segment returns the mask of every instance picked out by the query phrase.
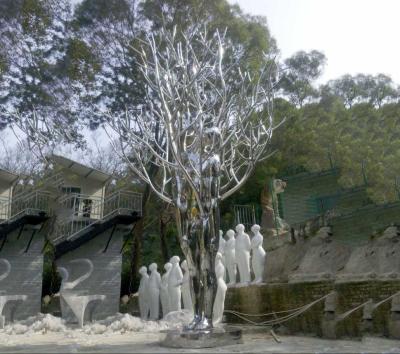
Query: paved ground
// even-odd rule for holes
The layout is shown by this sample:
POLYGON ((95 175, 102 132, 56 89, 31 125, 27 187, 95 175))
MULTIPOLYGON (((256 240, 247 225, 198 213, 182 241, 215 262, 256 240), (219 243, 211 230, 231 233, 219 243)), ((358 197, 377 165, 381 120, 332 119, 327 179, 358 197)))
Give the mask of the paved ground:
POLYGON ((129 332, 124 334, 118 333, 95 335, 86 335, 82 333, 77 334, 49 333, 44 334, 38 333, 19 335, 10 335, 0 334, 0 353, 115 353, 195 353, 199 352, 204 353, 400 353, 400 341, 391 340, 382 338, 366 337, 359 341, 351 340, 326 340, 312 337, 292 336, 280 336, 281 343, 277 343, 268 332, 264 333, 244 334, 244 344, 203 350, 169 350, 160 346, 159 343, 166 334, 158 333, 129 332))

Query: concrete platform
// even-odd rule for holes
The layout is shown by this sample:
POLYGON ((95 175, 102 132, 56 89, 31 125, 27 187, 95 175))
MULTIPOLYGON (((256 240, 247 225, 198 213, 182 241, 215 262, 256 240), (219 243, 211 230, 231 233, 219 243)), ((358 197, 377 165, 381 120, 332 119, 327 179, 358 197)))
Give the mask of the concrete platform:
POLYGON ((365 337, 361 341, 345 340, 326 340, 313 337, 291 336, 280 336, 281 343, 277 343, 269 333, 244 334, 243 339, 243 344, 238 344, 216 348, 196 349, 170 349, 160 346, 159 342, 163 340, 166 334, 161 333, 135 332, 137 333, 128 332, 124 334, 116 333, 105 335, 87 335, 80 333, 66 335, 61 333, 32 334, 27 336, 7 335, 0 332, 0 353, 7 353, 136 353, 267 353, 400 353, 400 342, 383 338, 365 337))

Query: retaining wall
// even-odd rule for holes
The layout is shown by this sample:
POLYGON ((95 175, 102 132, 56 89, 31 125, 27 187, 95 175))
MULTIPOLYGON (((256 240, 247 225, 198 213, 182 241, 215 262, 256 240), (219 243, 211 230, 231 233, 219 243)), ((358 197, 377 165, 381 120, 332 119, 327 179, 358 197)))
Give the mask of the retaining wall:
MULTIPOLYGON (((400 291, 400 281, 383 282, 377 281, 368 281, 370 282, 346 283, 336 284, 332 282, 300 283, 294 284, 283 283, 256 285, 237 288, 229 288, 226 296, 225 309, 251 314, 258 314, 290 310, 310 303, 322 297, 334 290, 338 293, 338 300, 336 312, 339 315, 371 299, 375 303, 388 297, 400 291)), ((321 301, 299 316, 283 324, 290 333, 307 333, 322 336, 322 323, 324 316, 324 301, 321 301)), ((336 330, 338 337, 356 337, 362 335, 362 308, 337 324, 336 330)), ((390 300, 376 309, 373 314, 373 332, 379 335, 388 335, 388 322, 390 314, 390 300)), ((231 314, 227 314, 227 321, 231 323, 243 323, 244 321, 231 314)), ((257 323, 274 317, 253 318, 257 323)), ((278 318, 283 314, 277 314, 278 318)))

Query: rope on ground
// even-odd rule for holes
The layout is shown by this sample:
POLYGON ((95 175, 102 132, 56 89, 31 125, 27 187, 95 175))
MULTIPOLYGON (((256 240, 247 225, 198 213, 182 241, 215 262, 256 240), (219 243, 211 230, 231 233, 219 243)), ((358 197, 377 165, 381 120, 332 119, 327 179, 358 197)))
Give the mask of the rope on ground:
POLYGON ((241 313, 237 311, 229 310, 225 310, 224 313, 229 313, 238 317, 247 322, 252 324, 256 326, 269 326, 286 322, 293 318, 297 317, 319 302, 325 299, 329 294, 328 294, 312 302, 301 307, 285 311, 273 312, 266 314, 261 315, 241 313), (245 317, 259 317, 268 315, 270 316, 278 313, 289 313, 288 315, 273 319, 274 320, 269 320, 261 322, 256 322, 251 320, 245 317))
POLYGON ((286 310, 279 311, 262 314, 251 314, 243 313, 233 310, 225 310, 230 312, 231 313, 240 314, 240 315, 248 317, 259 317, 276 316, 276 314, 280 314, 285 313, 294 312, 303 308, 304 306, 304 305, 297 308, 286 310))

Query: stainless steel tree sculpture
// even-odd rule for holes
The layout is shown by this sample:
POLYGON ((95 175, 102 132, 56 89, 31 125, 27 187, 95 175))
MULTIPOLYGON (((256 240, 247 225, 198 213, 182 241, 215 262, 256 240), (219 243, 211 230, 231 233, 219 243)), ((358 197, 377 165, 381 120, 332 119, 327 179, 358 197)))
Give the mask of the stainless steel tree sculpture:
POLYGON ((214 261, 219 239, 219 203, 241 187, 251 174, 257 162, 264 158, 274 129, 272 113, 275 67, 275 61, 265 55, 265 66, 253 77, 241 68, 241 60, 245 54, 242 48, 236 47, 218 32, 211 34, 204 31, 194 31, 189 35, 163 30, 158 38, 149 37, 138 55, 140 69, 146 83, 146 103, 138 109, 126 111, 124 115, 117 116, 107 112, 100 112, 107 121, 106 129, 110 135, 116 134, 120 139, 116 151, 122 155, 134 173, 151 186, 152 190, 164 201, 176 207, 176 217, 180 242, 191 272, 195 296, 195 318, 187 329, 206 329, 212 327, 212 311, 215 289, 214 261), (156 178, 150 178, 153 174, 155 167, 159 172, 156 178))

